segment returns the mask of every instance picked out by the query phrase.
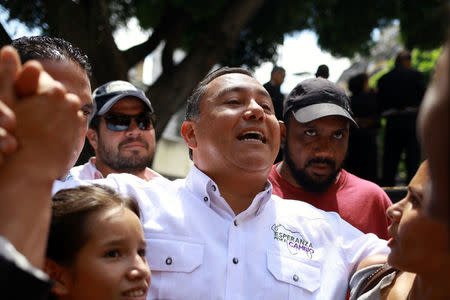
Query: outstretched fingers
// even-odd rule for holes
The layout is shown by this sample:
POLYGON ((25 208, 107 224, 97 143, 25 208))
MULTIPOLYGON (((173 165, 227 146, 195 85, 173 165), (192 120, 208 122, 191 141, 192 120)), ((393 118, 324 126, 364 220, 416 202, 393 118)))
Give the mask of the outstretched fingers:
POLYGON ((0 49, 0 100, 8 106, 11 107, 15 104, 16 96, 15 85, 15 81, 18 74, 21 70, 21 65, 19 56, 17 52, 12 46, 6 46, 0 49))

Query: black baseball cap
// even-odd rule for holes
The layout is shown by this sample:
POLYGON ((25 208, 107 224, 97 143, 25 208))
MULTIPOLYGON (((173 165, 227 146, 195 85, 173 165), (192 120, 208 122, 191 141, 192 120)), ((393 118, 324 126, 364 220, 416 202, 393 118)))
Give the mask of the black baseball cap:
POLYGON ((350 106, 350 101, 343 88, 324 78, 314 78, 310 79, 307 79, 298 84, 288 95, 284 102, 283 111, 283 116, 286 121, 287 117, 287 113, 292 112, 296 120, 301 123, 307 123, 320 118, 333 115, 342 116, 348 119, 357 127, 358 127, 352 116, 352 112, 350 106))
POLYGON ((94 106, 92 117, 96 115, 103 115, 108 112, 115 103, 120 100, 126 97, 133 97, 137 98, 143 102, 149 109, 151 113, 154 113, 154 110, 149 99, 148 99, 143 91, 132 84, 126 81, 117 80, 109 82, 99 87, 94 91, 92 95, 94 106))

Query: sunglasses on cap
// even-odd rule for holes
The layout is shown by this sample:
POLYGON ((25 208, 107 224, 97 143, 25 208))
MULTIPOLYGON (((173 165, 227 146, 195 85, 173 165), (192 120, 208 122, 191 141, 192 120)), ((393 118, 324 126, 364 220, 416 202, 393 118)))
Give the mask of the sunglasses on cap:
POLYGON ((148 130, 152 128, 156 123, 156 115, 150 112, 146 112, 148 113, 143 113, 138 115, 130 116, 132 115, 118 114, 110 114, 103 117, 105 120, 106 126, 109 130, 118 132, 119 131, 124 131, 128 129, 131 123, 131 120, 135 119, 134 120, 137 126, 141 130, 148 130))

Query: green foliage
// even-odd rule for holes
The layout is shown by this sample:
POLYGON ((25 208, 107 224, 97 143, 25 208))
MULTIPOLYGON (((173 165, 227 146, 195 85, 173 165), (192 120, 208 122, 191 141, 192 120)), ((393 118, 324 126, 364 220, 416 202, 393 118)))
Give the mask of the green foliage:
POLYGON ((413 68, 415 68, 421 72, 422 72, 425 78, 425 82, 428 83, 430 79, 438 58, 441 53, 443 48, 439 46, 439 48, 432 50, 424 50, 414 49, 412 52, 412 61, 411 63, 413 68))
POLYGON ((404 0, 400 2, 400 8, 398 12, 398 18, 401 24, 400 30, 405 47, 410 49, 415 48, 420 48, 426 50, 434 49, 442 45, 442 43, 449 25, 450 5, 448 0, 404 0))
MULTIPOLYGON (((245 65, 251 68, 260 65, 263 61, 276 61, 277 46, 282 44, 284 34, 309 28, 317 33, 319 46, 336 56, 352 57, 355 53, 367 54, 373 42, 371 35, 375 28, 381 28, 389 24, 394 20, 399 19, 401 24, 401 35, 406 47, 411 48, 432 49, 442 44, 444 30, 448 24, 448 12, 443 8, 447 0, 375 0, 371 1, 349 0, 266 0, 261 8, 241 33, 238 44, 218 63, 230 65, 245 65)), ((210 1, 204 0, 106 0, 102 1, 86 0, 37 0, 33 1, 17 0, 0 0, 0 4, 9 11, 10 19, 16 19, 30 27, 41 27, 44 33, 53 34, 60 32, 51 26, 70 26, 55 21, 54 14, 72 16, 74 10, 86 10, 87 14, 92 13, 92 3, 104 3, 110 26, 114 30, 126 23, 131 17, 136 17, 143 29, 157 28, 159 26, 169 26, 181 18, 185 19, 181 30, 176 32, 176 48, 181 48, 188 52, 196 47, 202 47, 194 42, 198 36, 206 33, 217 20, 217 15, 231 2, 223 0, 210 1)))
POLYGON ((264 3, 263 7, 259 10, 245 30, 241 32, 239 42, 233 51, 228 52, 226 56, 221 61, 221 65, 244 65, 250 68, 257 66, 266 61, 277 61, 277 46, 283 43, 285 33, 308 28, 307 27, 308 12, 310 11, 311 2, 307 1, 275 0, 269 0, 264 3))
POLYGON ((318 43, 322 49, 326 50, 337 56, 344 56, 351 57, 357 52, 364 54, 368 54, 370 48, 373 44, 371 37, 373 29, 385 26, 395 19, 398 8, 398 1, 387 1, 377 0, 371 1, 349 0, 331 1, 333 0, 319 0, 314 3, 314 7, 309 22, 318 35, 318 43))
POLYGON ((160 1, 150 0, 152 1, 144 0, 136 0, 136 16, 139 21, 140 25, 143 29, 148 29, 156 27, 158 24, 165 8, 164 1, 160 1))

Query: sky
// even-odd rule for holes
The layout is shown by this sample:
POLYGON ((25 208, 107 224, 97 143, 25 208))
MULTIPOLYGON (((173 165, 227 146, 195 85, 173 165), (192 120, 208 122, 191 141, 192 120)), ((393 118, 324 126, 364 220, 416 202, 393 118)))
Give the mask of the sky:
MULTIPOLYGON (((288 93, 300 82, 305 79, 313 77, 316 72, 319 65, 324 64, 328 65, 330 72, 329 80, 335 82, 338 80, 343 71, 350 67, 351 63, 348 58, 337 58, 319 48, 317 44, 317 37, 315 33, 311 31, 304 31, 284 36, 284 43, 278 47, 278 56, 277 65, 282 66, 286 71, 286 75, 285 80, 281 87, 282 93, 288 93), (294 73, 305 72, 311 73, 308 75, 299 76, 294 73)), ((264 83, 270 80, 270 75, 273 65, 272 63, 263 63, 259 68, 255 70, 255 76, 260 82, 264 83)))
MULTIPOLYGON (((337 58, 319 48, 317 44, 317 37, 313 31, 303 31, 285 35, 283 45, 279 45, 277 65, 284 67, 286 71, 286 75, 285 80, 281 87, 281 92, 287 94, 295 87, 296 84, 307 78, 313 77, 319 65, 324 64, 328 65, 330 72, 329 80, 336 82, 344 70, 351 66, 349 58, 337 58), (299 72, 307 72, 311 75, 294 75, 299 72)), ((145 41, 152 31, 142 31, 139 27, 136 19, 132 19, 126 28, 119 30, 115 33, 115 39, 119 49, 123 50, 145 41)), ((0 11, 0 21, 13 39, 25 35, 33 35, 40 34, 38 30, 31 31, 18 22, 10 22, 6 25, 7 11, 0 11)), ((261 66, 255 69, 255 77, 263 84, 270 80, 270 75, 273 65, 272 63, 263 63, 261 66)), ((144 83, 150 84, 155 71, 153 67, 154 60, 152 54, 145 59, 144 68, 144 83)))

